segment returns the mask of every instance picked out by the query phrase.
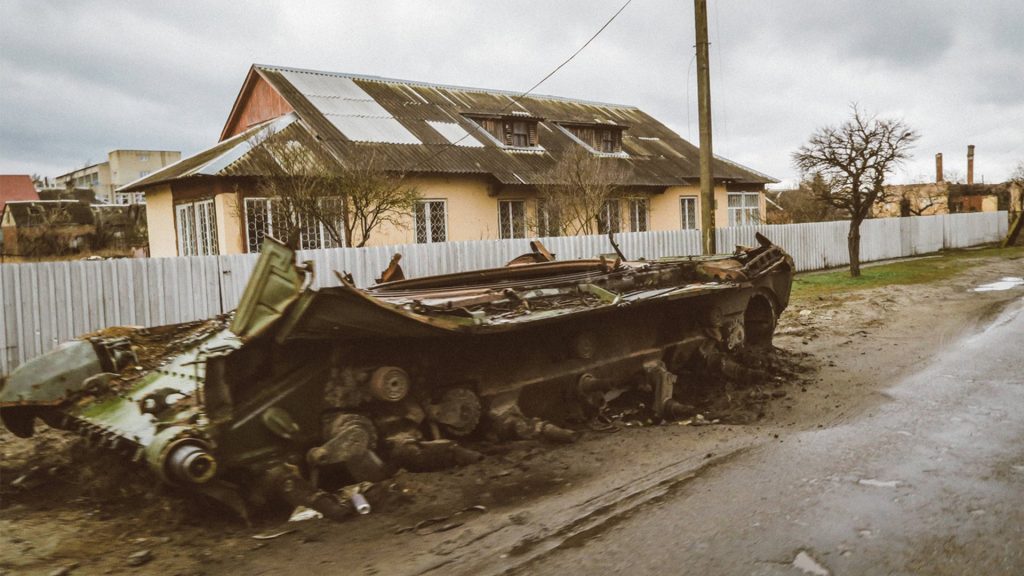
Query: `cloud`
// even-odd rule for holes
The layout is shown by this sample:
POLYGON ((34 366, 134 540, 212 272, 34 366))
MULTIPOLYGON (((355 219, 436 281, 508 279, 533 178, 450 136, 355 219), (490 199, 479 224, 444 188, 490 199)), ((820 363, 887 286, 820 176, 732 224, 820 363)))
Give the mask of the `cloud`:
MULTIPOLYGON (((621 4, 620 0, 380 2, 297 1, 128 3, 110 0, 84 0, 77 3, 6 0, 0 4, 0 172, 34 172, 55 175, 103 158, 113 148, 168 148, 193 153, 215 142, 250 64, 254 62, 524 91, 580 46, 621 4)), ((933 153, 943 151, 949 163, 969 142, 978 145, 977 165, 989 180, 1004 178, 1023 155, 1018 127, 1024 125, 1024 79, 1019 72, 1024 56, 1024 12, 993 0, 963 4, 950 0, 887 2, 875 0, 823 2, 712 0, 709 16, 716 152, 782 179, 796 175, 788 157, 819 125, 843 121, 851 101, 879 114, 899 116, 923 133, 915 158, 899 177, 930 173, 933 153)), ((640 106, 687 138, 697 139, 692 5, 666 0, 635 0, 597 40, 536 92, 640 106)))

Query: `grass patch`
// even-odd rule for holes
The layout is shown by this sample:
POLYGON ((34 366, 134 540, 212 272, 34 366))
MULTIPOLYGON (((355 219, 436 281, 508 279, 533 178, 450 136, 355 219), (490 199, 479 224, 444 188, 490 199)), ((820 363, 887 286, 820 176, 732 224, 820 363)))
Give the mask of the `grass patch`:
POLYGON ((1024 259, 1024 247, 1009 247, 1007 248, 987 248, 979 250, 959 250, 947 251, 931 257, 926 257, 866 267, 862 265, 861 276, 857 278, 850 277, 848 268, 824 272, 803 273, 796 276, 793 285, 792 298, 797 300, 815 297, 819 295, 873 288, 890 285, 909 285, 941 281, 952 277, 991 258, 1024 259))

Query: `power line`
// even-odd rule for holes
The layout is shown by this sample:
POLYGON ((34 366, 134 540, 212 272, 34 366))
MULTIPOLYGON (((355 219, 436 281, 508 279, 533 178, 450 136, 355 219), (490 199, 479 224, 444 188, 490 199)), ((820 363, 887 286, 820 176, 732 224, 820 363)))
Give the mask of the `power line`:
POLYGON ((576 51, 547 75, 539 81, 532 87, 517 98, 522 98, 528 95, 561 69, 570 62, 602 33, 625 9, 633 0, 627 0, 611 17, 607 22, 603 25, 576 51))
MULTIPOLYGON (((625 9, 634 0, 627 0, 584 44, 550 72, 526 91, 510 100, 497 114, 502 114, 522 99, 530 94, 570 62, 594 41, 625 9)), ((429 162, 450 148, 455 146, 470 136, 468 131, 464 136, 440 149, 436 153, 412 166, 409 170, 410 171, 423 164, 429 162)))

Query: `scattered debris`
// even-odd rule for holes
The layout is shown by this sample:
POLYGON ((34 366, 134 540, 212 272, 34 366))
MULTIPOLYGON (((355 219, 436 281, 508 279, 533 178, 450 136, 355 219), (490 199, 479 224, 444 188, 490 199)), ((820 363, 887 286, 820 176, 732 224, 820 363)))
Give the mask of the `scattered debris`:
POLYGON ((271 540, 276 539, 285 535, 290 534, 296 532, 295 528, 276 532, 268 533, 257 534, 252 536, 251 539, 262 540, 271 540))
POLYGON ((890 488, 894 488, 899 486, 901 482, 897 480, 890 480, 886 481, 874 479, 859 479, 858 484, 875 487, 890 488))
POLYGON ((468 512, 486 513, 487 507, 480 505, 474 505, 447 516, 436 517, 427 519, 419 522, 413 526, 400 528, 395 532, 399 534, 409 532, 413 532, 419 535, 424 535, 447 531, 458 527, 466 523, 462 520, 454 520, 468 512))
POLYGON ((303 506, 297 506, 291 514, 288 520, 290 522, 298 522, 316 519, 323 519, 324 514, 314 509, 303 506))
POLYGON ((792 566, 807 574, 814 576, 830 576, 830 571, 824 567, 821 563, 811 556, 807 551, 800 550, 792 562, 792 566))
POLYGON ((76 562, 55 569, 48 574, 48 576, 68 576, 74 572, 81 565, 76 562))
POLYGON ((378 285, 359 290, 342 274, 340 286, 312 289, 310 264, 296 265, 294 251, 269 238, 234 315, 178 325, 149 328, 113 327, 85 336, 17 367, 0 391, 3 425, 20 437, 32 436, 36 420, 80 434, 92 445, 145 465, 161 479, 219 500, 247 519, 273 501, 292 507, 291 522, 325 517, 336 521, 371 512, 371 501, 361 489, 337 496, 338 486, 382 481, 397 470, 430 471, 478 462, 484 454, 468 447, 475 440, 574 443, 586 427, 651 426, 687 417, 693 426, 745 420, 766 400, 786 394, 778 389, 747 399, 737 391, 783 381, 771 342, 779 315, 788 303, 794 269, 793 258, 758 234, 759 247, 738 249, 733 255, 626 261, 622 258, 556 261, 539 242, 532 243, 533 254, 509 267, 405 280, 395 257, 378 285), (695 398, 713 398, 697 414, 695 398))
POLYGON ((154 555, 152 551, 148 549, 144 549, 136 552, 128 556, 126 563, 130 566, 141 566, 148 563, 154 559, 154 555))

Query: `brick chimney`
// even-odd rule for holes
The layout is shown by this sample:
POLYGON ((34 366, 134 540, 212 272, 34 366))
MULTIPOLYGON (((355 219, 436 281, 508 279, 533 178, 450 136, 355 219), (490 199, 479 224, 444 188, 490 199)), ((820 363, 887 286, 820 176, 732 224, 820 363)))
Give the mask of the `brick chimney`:
POLYGON ((968 145, 967 154, 967 184, 971 186, 974 182, 974 152, 975 146, 972 144, 968 145))
POLYGON ((935 156, 935 183, 942 183, 944 180, 942 160, 942 153, 937 153, 935 156))

